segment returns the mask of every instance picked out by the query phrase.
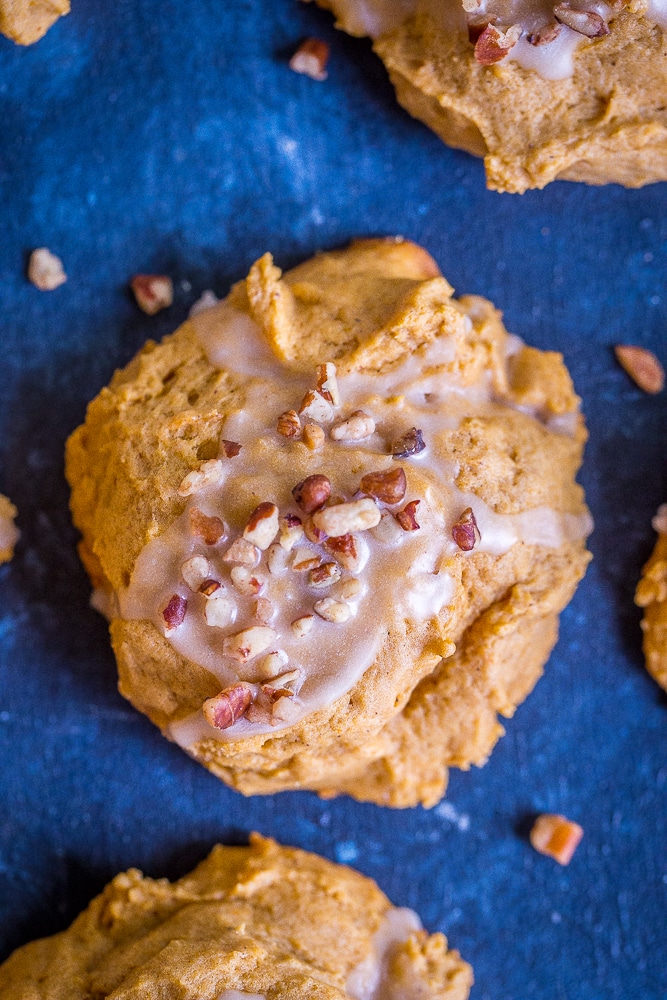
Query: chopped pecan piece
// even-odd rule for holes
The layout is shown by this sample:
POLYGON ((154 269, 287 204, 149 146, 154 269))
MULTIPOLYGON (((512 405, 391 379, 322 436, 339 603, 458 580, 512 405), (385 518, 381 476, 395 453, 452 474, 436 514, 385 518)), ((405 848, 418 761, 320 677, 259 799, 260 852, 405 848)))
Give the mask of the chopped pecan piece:
POLYGON ((404 531, 410 531, 419 530, 420 526, 416 518, 416 511, 421 500, 412 500, 404 508, 395 515, 396 519, 404 531))
POLYGON ((225 628, 233 623, 236 617, 237 610, 236 605, 233 599, 225 593, 217 594, 206 602, 204 612, 207 625, 212 627, 225 628))
POLYGON ((639 388, 645 392, 651 394, 659 393, 664 388, 665 380, 665 373, 662 365, 656 356, 649 350, 635 345, 617 345, 614 349, 616 357, 619 363, 639 388))
POLYGON ((341 567, 336 563, 332 562, 328 562, 309 570, 308 581, 309 585, 314 589, 324 589, 330 586, 339 580, 341 575, 341 567))
POLYGON ((217 459, 212 459, 201 462, 196 470, 192 471, 186 475, 180 484, 177 491, 180 496, 185 497, 217 484, 222 480, 224 473, 224 467, 222 462, 217 459))
POLYGON ((291 623, 291 630, 296 638, 303 638, 311 632, 314 622, 314 615, 307 615, 297 619, 291 623))
POLYGON ((206 700, 202 706, 204 717, 211 726, 220 730, 228 729, 244 716, 255 699, 254 689, 248 684, 241 682, 221 691, 218 695, 206 700))
POLYGON ((220 590, 221 586, 220 582, 212 578, 210 578, 203 581, 199 587, 198 592, 207 598, 210 598, 220 590))
POLYGON ((240 452, 242 448, 241 444, 237 442, 222 439, 220 443, 223 454, 228 458, 236 457, 240 452))
POLYGON ((187 599, 178 594, 173 594, 162 612, 163 619, 165 623, 166 631, 171 631, 181 625, 184 621, 187 609, 187 599))
POLYGON ((554 814, 543 814, 538 816, 530 833, 530 843, 536 851, 554 858, 561 865, 569 864, 584 832, 581 826, 562 815, 554 814))
POLYGON ((331 403, 336 408, 340 403, 340 395, 336 375, 336 366, 332 362, 328 362, 317 367, 317 388, 321 395, 331 403))
POLYGON ((321 556, 308 548, 303 547, 297 549, 293 557, 292 567, 295 571, 300 572, 309 571, 317 567, 321 564, 322 560, 321 556))
POLYGON ((326 552, 332 555, 347 570, 354 571, 358 569, 362 555, 357 537, 353 534, 348 533, 343 535, 326 539, 323 544, 326 552))
POLYGON ((538 47, 549 43, 556 39, 561 32, 562 28, 561 24, 554 22, 550 22, 527 36, 527 41, 532 45, 538 47))
POLYGON ((554 7, 554 15, 558 21, 575 31, 587 37, 594 38, 601 37, 610 33, 610 27, 603 17, 593 10, 580 10, 572 7, 570 3, 565 0, 554 7))
POLYGON ((326 67, 329 56, 329 46, 325 41, 315 38, 308 38, 301 42, 289 61, 289 68, 298 73, 305 75, 317 81, 323 81, 327 79, 326 67))
POLYGON ((407 487, 406 475, 402 467, 398 466, 388 470, 372 472, 363 476, 360 482, 360 492, 372 497, 381 502, 392 505, 401 501, 405 495, 407 487))
POLYGON ((322 507, 331 496, 331 483, 327 476, 320 474, 314 474, 297 484, 292 491, 292 495, 296 503, 305 513, 310 514, 322 507))
POLYGON ((142 311, 149 315, 153 315, 172 304, 173 300, 173 284, 170 277, 163 275, 153 275, 137 274, 131 280, 130 284, 138 305, 142 311))
POLYGON ((330 537, 334 537, 365 530, 374 527, 380 520, 381 512, 372 498, 364 498, 359 500, 339 504, 318 510, 313 514, 312 518, 314 525, 330 537))
POLYGON ((225 552, 222 557, 223 561, 227 563, 234 563, 252 567, 257 565, 261 557, 259 549, 251 542, 244 538, 237 538, 225 552))
POLYGON ((294 697, 303 679, 303 673, 300 669, 295 669, 273 677, 269 682, 262 684, 262 690, 273 702, 283 697, 294 697))
POLYGON ((481 539, 481 537, 475 516, 471 507, 467 507, 462 513, 452 528, 452 537, 457 546, 463 551, 471 551, 481 539))
POLYGON ((485 66, 493 65, 505 58, 521 36, 522 30, 520 25, 513 25, 504 30, 488 23, 476 41, 474 54, 476 61, 485 66))
POLYGON ((264 656, 257 664, 257 671, 262 679, 267 679, 279 676, 283 671, 288 662, 288 655, 282 650, 279 649, 264 656))
POLYGON ((412 427, 392 443, 391 448, 391 452, 394 459, 405 458, 411 457, 423 451, 426 447, 421 429, 412 427))
POLYGON ((375 430, 375 421, 373 417, 361 410, 355 410, 348 418, 333 425, 329 433, 332 439, 338 441, 348 441, 361 440, 373 434, 375 430))
POLYGON ((339 624, 348 621, 352 612, 348 604, 334 600, 334 598, 328 597, 315 602, 314 609, 318 616, 327 621, 339 624))
POLYGON ((285 438, 296 439, 300 437, 302 432, 299 416, 295 410, 287 410, 280 414, 276 427, 277 433, 285 438))
POLYGON ((270 600, 261 597, 257 599, 255 606, 255 617, 264 624, 268 624, 274 615, 275 611, 274 606, 270 600))
POLYGON ((265 582, 263 577, 253 572, 245 566, 237 565, 232 568, 230 575, 233 587, 240 593, 247 596, 257 596, 261 591, 265 582))
POLYGON ((195 555, 186 560, 181 566, 181 576, 188 587, 192 592, 197 592, 204 581, 213 577, 214 570, 209 560, 203 556, 195 555))
POLYGON ((222 519, 216 516, 211 516, 204 514, 198 507, 192 507, 189 512, 190 526, 191 533, 197 537, 201 538, 206 545, 215 545, 226 537, 226 528, 222 519))
POLYGON ((303 442, 310 450, 315 451, 321 449, 325 440, 325 434, 323 430, 318 424, 312 423, 306 423, 303 429, 303 442))
POLYGON ((328 423, 333 419, 334 411, 332 404, 321 394, 314 390, 308 390, 303 399, 299 410, 299 414, 310 420, 320 423, 328 423))
POLYGON ((266 650, 275 643, 277 636, 275 630, 263 625, 250 627, 225 638, 223 644, 223 650, 224 654, 239 662, 244 663, 254 658, 266 650))
POLYGON ((299 540, 303 537, 304 531, 301 519, 296 515, 288 513, 280 519, 280 533, 278 542, 285 551, 290 551, 299 540))
POLYGON ((279 512, 275 503, 265 501, 259 504, 252 513, 243 533, 243 537, 261 550, 267 549, 279 532, 279 512))
POLYGON ((35 250, 31 253, 28 266, 28 278, 33 285, 40 290, 45 291, 54 290, 67 281, 67 277, 65 273, 61 259, 43 247, 35 250))
POLYGON ((405 536, 402 528, 397 521, 395 516, 389 510, 383 510, 381 516, 381 520, 370 532, 375 539, 383 544, 392 545, 397 543, 405 536))

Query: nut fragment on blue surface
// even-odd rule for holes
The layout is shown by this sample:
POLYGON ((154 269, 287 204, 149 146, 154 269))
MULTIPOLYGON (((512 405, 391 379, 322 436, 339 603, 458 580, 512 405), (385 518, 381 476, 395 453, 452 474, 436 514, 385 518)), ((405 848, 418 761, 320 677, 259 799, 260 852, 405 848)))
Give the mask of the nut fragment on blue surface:
POLYGON ((28 278, 35 287, 43 291, 53 291, 68 280, 61 259, 52 253, 47 248, 43 247, 33 250, 30 256, 28 267, 28 278))

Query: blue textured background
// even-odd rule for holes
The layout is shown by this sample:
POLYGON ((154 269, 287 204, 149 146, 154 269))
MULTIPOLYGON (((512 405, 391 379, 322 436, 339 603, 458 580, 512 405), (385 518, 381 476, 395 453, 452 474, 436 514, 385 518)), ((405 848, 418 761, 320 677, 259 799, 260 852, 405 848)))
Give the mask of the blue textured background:
POLYGON ((0 487, 19 504, 22 539, 14 562, 0 571, 0 957, 35 936, 62 929, 115 872, 133 864, 156 876, 182 874, 217 840, 239 842, 252 828, 358 867, 378 880, 395 902, 417 908, 430 929, 442 929, 476 969, 475 1000, 653 1000, 667 995, 666 698, 643 670, 633 587, 653 542, 649 517, 667 496, 667 393, 654 398, 641 394, 615 364, 610 346, 622 340, 650 345, 667 363, 667 222, 664 184, 639 191, 560 184, 520 197, 486 192, 481 162, 442 146, 428 130, 401 110, 371 46, 335 32, 328 15, 290 0, 117 0, 110 4, 73 0, 74 12, 28 51, 0 38, 0 289, 2 342, 0 487), (174 329, 204 287, 222 294, 268 248, 283 267, 360 234, 408 235, 430 249, 457 290, 486 294, 504 309, 508 327, 536 346, 563 350, 583 400, 592 436, 582 477, 597 524, 592 540, 595 561, 562 621, 561 639, 542 680, 483 770, 452 775, 448 800, 434 810, 388 811, 342 799, 323 803, 310 793, 244 800, 192 762, 119 697, 104 623, 88 606, 88 585, 75 553, 62 468, 63 440, 83 418, 86 403, 143 342, 174 329), (541 810, 563 811, 586 828, 583 843, 567 870, 533 852, 526 841, 531 818, 541 810), (126 293, 131 274, 151 270, 174 276, 175 306, 152 320, 141 314, 126 293), (301 36, 315 34, 332 43, 329 81, 317 83, 288 71, 286 60, 301 36), (43 244, 62 256, 70 281, 54 293, 39 293, 23 277, 27 252, 43 244))

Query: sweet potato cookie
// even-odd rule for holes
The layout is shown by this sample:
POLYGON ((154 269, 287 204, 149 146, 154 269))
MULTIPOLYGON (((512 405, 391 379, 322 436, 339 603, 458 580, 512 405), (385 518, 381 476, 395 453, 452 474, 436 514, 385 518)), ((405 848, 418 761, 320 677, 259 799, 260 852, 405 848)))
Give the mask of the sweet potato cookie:
POLYGON ((221 304, 200 313, 158 346, 150 342, 90 405, 85 423, 68 442, 67 461, 74 519, 83 535, 81 553, 96 588, 96 605, 107 610, 123 694, 196 759, 246 795, 303 787, 398 806, 436 803, 446 788, 448 766, 482 765, 502 731, 496 713, 510 716, 534 685, 556 639, 558 614, 571 597, 589 559, 584 542, 591 523, 575 476, 586 437, 578 401, 560 355, 531 349, 506 332, 493 305, 477 296, 453 300, 451 289, 426 251, 405 241, 369 240, 310 260, 283 276, 267 253, 221 304))
POLYGON ((28 45, 40 39, 59 17, 69 13, 70 5, 69 0, 0 0, 0 33, 4 34, 19 44, 28 45))
POLYGON ((0 564, 8 561, 12 559, 14 552, 14 548, 19 537, 19 531, 14 523, 17 515, 17 509, 6 496, 0 494, 0 564))
POLYGON ((280 846, 253 834, 250 847, 218 847, 190 874, 174 883, 146 878, 134 868, 117 876, 66 931, 18 949, 0 968, 0 994, 4 1000, 32 1000, 38 996, 55 1000, 84 1000, 123 997, 135 1000, 178 997, 182 1000, 451 1000, 467 1000, 473 972, 440 934, 427 935, 413 910, 394 908, 372 880, 313 854, 280 846))
POLYGON ((636 604, 645 609, 642 624, 644 634, 643 647, 647 670, 663 688, 667 691, 667 505, 662 505, 653 521, 653 527, 658 534, 658 538, 653 554, 643 569, 642 578, 636 590, 636 604))
POLYGON ((369 34, 386 66, 402 106, 426 123, 448 144, 484 158, 488 186, 499 191, 520 192, 560 179, 599 184, 616 182, 632 188, 667 178, 667 6, 663 0, 631 0, 608 4, 594 0, 530 0, 404 0, 400 4, 383 0, 316 0, 336 14, 339 25, 353 34, 369 34))

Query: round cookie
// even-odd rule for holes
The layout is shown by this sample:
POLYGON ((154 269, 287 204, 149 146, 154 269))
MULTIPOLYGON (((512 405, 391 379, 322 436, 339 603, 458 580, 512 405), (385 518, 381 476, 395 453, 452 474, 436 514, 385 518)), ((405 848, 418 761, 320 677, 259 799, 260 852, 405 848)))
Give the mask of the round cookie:
POLYGON ((111 997, 152 1000, 177 996, 183 1000, 423 1000, 467 1000, 473 972, 440 934, 427 935, 413 910, 394 908, 372 880, 313 854, 280 846, 255 834, 248 847, 215 847, 207 859, 188 875, 175 882, 146 878, 134 868, 117 876, 65 932, 21 947, 0 967, 0 994, 4 1000, 28 1000, 38 996, 56 1000, 85 1000, 111 997))
POLYGON ((19 44, 28 45, 40 39, 58 18, 70 12, 70 0, 0 0, 0 32, 19 44))
POLYGON ((641 580, 638 585, 635 598, 637 605, 644 609, 644 615, 641 625, 644 634, 643 647, 647 670, 663 688, 667 691, 667 505, 662 505, 653 521, 653 526, 658 535, 658 539, 651 557, 644 567, 641 580))
POLYGON ((193 757, 245 795, 304 788, 397 806, 434 805, 444 793, 449 767, 484 763, 502 731, 497 714, 510 716, 538 679, 557 636, 558 614, 568 602, 589 561, 584 540, 592 524, 575 478, 586 435, 576 396, 560 355, 527 347, 504 329, 498 311, 474 295, 457 300, 430 256, 418 246, 399 240, 371 240, 313 258, 283 276, 267 253, 224 302, 194 317, 160 345, 149 343, 90 405, 86 420, 67 443, 67 466, 75 522, 83 534, 81 554, 96 589, 96 604, 109 615, 122 693, 193 757))
POLYGON ((353 34, 370 34, 396 89, 398 100, 412 114, 426 123, 448 144, 484 158, 488 187, 499 191, 522 192, 561 179, 596 184, 616 182, 632 188, 667 178, 667 7, 662 0, 633 0, 608 5, 587 0, 529 0, 406 0, 400 5, 381 0, 316 0, 336 14, 338 24, 353 34))
POLYGON ((19 538, 20 533, 15 524, 15 519, 18 513, 14 504, 5 496, 0 493, 0 564, 11 560, 14 554, 14 548, 19 538))

